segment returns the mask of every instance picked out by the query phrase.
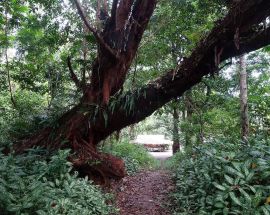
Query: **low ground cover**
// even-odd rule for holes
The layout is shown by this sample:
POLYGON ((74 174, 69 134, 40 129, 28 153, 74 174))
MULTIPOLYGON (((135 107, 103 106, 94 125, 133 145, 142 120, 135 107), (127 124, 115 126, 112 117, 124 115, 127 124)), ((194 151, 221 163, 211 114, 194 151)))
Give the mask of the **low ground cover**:
POLYGON ((176 190, 173 195, 176 214, 182 215, 187 214, 224 214, 255 215, 263 214, 268 215, 270 211, 270 146, 269 141, 261 141, 257 139, 252 141, 247 145, 238 142, 229 142, 225 140, 219 141, 214 141, 194 148, 185 153, 183 152, 175 156, 171 162, 175 168, 175 174, 176 190))

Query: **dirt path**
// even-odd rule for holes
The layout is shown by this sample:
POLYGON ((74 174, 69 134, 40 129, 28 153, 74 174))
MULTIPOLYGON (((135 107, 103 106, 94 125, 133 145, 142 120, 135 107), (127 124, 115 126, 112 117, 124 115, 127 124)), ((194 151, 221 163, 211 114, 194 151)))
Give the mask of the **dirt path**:
POLYGON ((123 179, 121 185, 117 188, 118 192, 117 197, 117 205, 120 210, 120 215, 169 215, 171 214, 166 206, 169 202, 168 194, 173 190, 173 184, 171 180, 171 175, 168 171, 162 170, 158 170, 154 171, 143 171, 139 173, 134 176, 129 176, 123 179))

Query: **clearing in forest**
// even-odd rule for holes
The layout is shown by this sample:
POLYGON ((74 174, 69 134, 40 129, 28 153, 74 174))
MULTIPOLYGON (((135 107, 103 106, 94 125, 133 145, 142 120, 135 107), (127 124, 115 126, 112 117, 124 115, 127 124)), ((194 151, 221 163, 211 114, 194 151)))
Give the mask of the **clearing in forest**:
POLYGON ((156 171, 145 170, 133 176, 128 176, 123 179, 117 189, 117 206, 120 210, 120 215, 171 215, 168 208, 169 198, 169 194, 173 189, 173 184, 170 172, 163 170, 154 170, 156 171))

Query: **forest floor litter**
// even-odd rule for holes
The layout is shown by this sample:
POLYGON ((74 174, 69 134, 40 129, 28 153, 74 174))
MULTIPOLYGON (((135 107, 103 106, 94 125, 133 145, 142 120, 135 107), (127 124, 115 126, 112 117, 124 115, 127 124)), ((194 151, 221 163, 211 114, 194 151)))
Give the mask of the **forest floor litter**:
POLYGON ((120 210, 119 214, 122 215, 170 215, 169 208, 170 199, 169 195, 174 188, 170 172, 166 170, 144 170, 132 176, 128 176, 122 179, 122 181, 115 187, 117 199, 116 204, 120 210))

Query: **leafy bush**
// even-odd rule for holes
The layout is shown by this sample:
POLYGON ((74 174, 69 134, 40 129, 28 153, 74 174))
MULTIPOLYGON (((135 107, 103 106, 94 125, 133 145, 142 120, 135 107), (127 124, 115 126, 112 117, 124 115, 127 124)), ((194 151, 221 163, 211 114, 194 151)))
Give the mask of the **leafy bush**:
POLYGON ((71 173, 71 168, 70 163, 67 162, 68 151, 60 151, 55 155, 51 157, 50 161, 44 161, 44 156, 36 150, 25 155, 17 156, 6 156, 0 153, 0 159, 1 163, 0 168, 0 210, 2 215, 19 214, 38 214, 42 215, 55 214, 79 214, 104 215, 109 214, 113 211, 113 207, 105 203, 109 198, 108 194, 103 194, 98 187, 94 185, 88 179, 77 178, 77 175, 71 173))
POLYGON ((33 92, 25 90, 19 90, 14 94, 16 102, 16 108, 12 107, 10 103, 10 95, 7 93, 3 93, 0 98, 0 128, 1 132, 0 139, 0 146, 10 145, 19 138, 30 134, 37 129, 40 128, 40 120, 36 120, 38 116, 44 116, 45 112, 44 110, 46 105, 45 100, 40 94, 33 92))
POLYGON ((177 171, 175 170, 177 169, 180 162, 189 156, 190 152, 191 149, 189 148, 185 148, 185 151, 181 151, 177 152, 171 157, 169 157, 169 158, 165 160, 164 165, 166 169, 169 169, 173 171, 177 171))
MULTIPOLYGON (((8 92, 3 92, 0 98, 0 129, 1 133, 0 138, 0 147, 10 146, 19 139, 22 139, 32 134, 36 131, 48 125, 52 127, 57 126, 56 120, 69 108, 71 104, 67 102, 64 105, 60 97, 55 98, 52 102, 50 107, 48 107, 47 100, 44 96, 36 92, 20 89, 14 92, 14 96, 16 103, 16 107, 13 107, 11 104, 10 96, 8 92)), ((77 98, 69 98, 70 103, 77 98)))
POLYGON ((249 215, 270 214, 270 146, 266 142, 256 141, 249 145, 235 144, 217 141, 200 146, 194 149, 190 152, 179 162, 175 177, 176 181, 176 191, 173 196, 176 204, 176 214, 182 215, 187 214, 230 214, 249 215))
POLYGON ((157 161, 151 156, 143 146, 135 144, 128 143, 127 141, 124 141, 119 143, 115 142, 109 146, 107 144, 103 149, 103 151, 114 155, 121 158, 125 161, 126 170, 129 175, 136 173, 139 169, 144 168, 152 168, 156 166, 157 165, 157 161))

